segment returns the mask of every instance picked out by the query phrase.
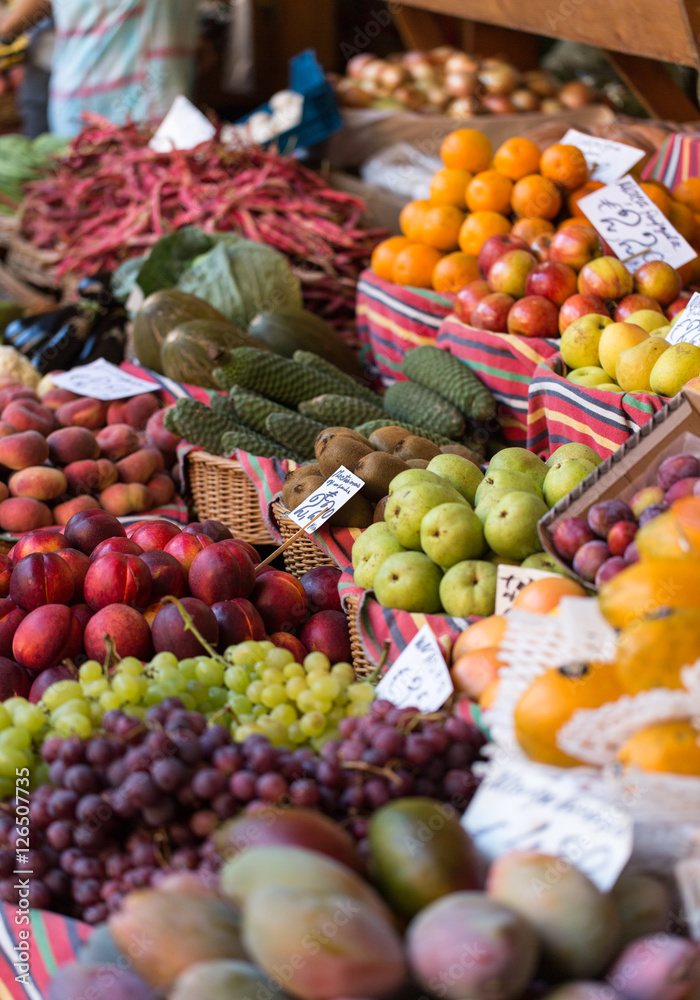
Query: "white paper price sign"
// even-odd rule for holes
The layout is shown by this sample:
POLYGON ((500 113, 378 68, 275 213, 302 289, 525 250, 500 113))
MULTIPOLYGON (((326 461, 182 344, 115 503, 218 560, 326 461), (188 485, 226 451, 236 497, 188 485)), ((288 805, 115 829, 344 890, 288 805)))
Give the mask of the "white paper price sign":
POLYGON ((376 688, 377 697, 388 700, 399 708, 414 707, 425 713, 438 711, 452 694, 454 689, 450 674, 436 637, 428 626, 424 625, 396 660, 376 688))
POLYGON ((169 152, 174 149, 192 149, 201 143, 211 140, 216 133, 216 129, 202 113, 185 97, 181 95, 174 99, 173 104, 149 143, 150 148, 159 153, 169 152))
POLYGON ((103 359, 99 359, 89 364, 75 368, 68 372, 51 377, 53 382, 58 387, 67 389, 77 394, 87 396, 104 401, 108 401, 125 398, 148 392, 157 391, 158 385, 125 372, 103 359))
POLYGON ((551 854, 580 869, 605 893, 611 889, 630 857, 633 845, 633 825, 631 817, 624 811, 592 795, 582 792, 578 784, 570 778, 526 762, 510 761, 495 767, 485 778, 462 818, 462 823, 472 837, 479 852, 491 861, 511 851, 520 850, 551 854))
POLYGON ((664 339, 670 344, 688 343, 700 346, 700 294, 696 292, 692 295, 685 308, 681 317, 672 327, 664 339))
POLYGON ((628 172, 638 161, 644 157, 644 151, 622 143, 585 134, 575 129, 569 129, 562 139, 560 143, 576 146, 583 153, 591 173, 591 179, 607 184, 613 183, 628 172))
POLYGON ((516 596, 526 585, 536 580, 557 576, 559 574, 524 567, 499 564, 497 568, 497 580, 495 604, 495 613, 501 615, 511 607, 516 596))
POLYGON ((579 201, 579 207, 619 259, 624 261, 629 270, 634 272, 644 263, 654 260, 662 260, 676 268, 696 257, 696 252, 677 231, 632 177, 626 176, 618 181, 588 195, 579 201))
POLYGON ((301 504, 287 515, 300 527, 304 527, 308 534, 312 534, 327 521, 338 510, 354 496, 365 484, 363 480, 356 476, 343 465, 301 504))

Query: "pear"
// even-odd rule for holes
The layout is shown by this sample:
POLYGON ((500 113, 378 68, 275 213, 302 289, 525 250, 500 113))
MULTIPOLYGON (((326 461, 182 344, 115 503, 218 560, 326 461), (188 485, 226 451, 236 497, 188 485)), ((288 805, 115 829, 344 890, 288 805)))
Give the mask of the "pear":
POLYGON ((627 348, 620 353, 617 359, 615 370, 616 381, 624 391, 651 391, 650 379, 651 373, 659 357, 670 348, 666 341, 659 337, 650 337, 636 345, 627 348))
POLYGON ((449 483, 460 492, 470 505, 474 505, 476 489, 484 478, 480 468, 474 463, 459 455, 446 453, 442 453, 429 461, 427 471, 434 473, 449 483))
POLYGON ((657 360, 651 372, 649 381, 652 391, 664 396, 674 396, 680 391, 684 384, 692 378, 700 375, 700 347, 688 343, 682 342, 671 346, 657 360))
POLYGON ((519 472, 530 477, 541 489, 547 471, 543 462, 537 455, 527 449, 516 447, 509 447, 501 450, 494 455, 489 464, 488 472, 491 473, 497 470, 506 470, 519 472))
POLYGON ((490 562, 497 566, 500 565, 514 565, 518 566, 522 564, 519 560, 509 559, 499 555, 491 550, 489 550, 481 557, 485 561, 490 562))
POLYGON ((446 614, 456 617, 481 616, 485 617, 494 614, 497 579, 497 567, 491 562, 479 560, 468 560, 457 563, 448 570, 443 577, 440 586, 440 598, 446 614))
POLYGON ((667 325, 657 328, 651 331, 649 335, 656 337, 661 337, 665 338, 671 329, 671 324, 667 324, 667 325))
POLYGON ((593 463, 583 458, 565 458, 558 462, 549 469, 544 485, 544 500, 550 508, 566 496, 596 468, 593 463))
POLYGON ((521 560, 534 553, 542 550, 537 530, 537 523, 548 509, 543 499, 527 492, 514 491, 507 494, 491 508, 484 526, 485 539, 492 550, 498 554, 511 559, 521 560))
POLYGON ((664 314, 651 309, 643 309, 636 311, 628 316, 625 321, 639 326, 650 334, 654 331, 661 327, 669 325, 668 321, 664 314))
POLYGON ((391 555, 382 564, 374 577, 374 591, 376 598, 383 606, 415 613, 431 614, 441 611, 439 591, 442 572, 423 552, 405 551, 391 555))
MULTIPOLYGON (((422 519, 432 508, 444 503, 458 502, 466 506, 464 498, 447 483, 417 482, 403 487, 390 495, 385 508, 385 521, 403 548, 420 551, 420 528, 422 519)), ((412 471, 426 471, 424 470, 408 470, 412 471)))
POLYGON ((524 568, 529 568, 558 574, 564 576, 571 576, 561 564, 552 556, 548 553, 544 552, 539 552, 525 558, 520 565, 524 568))
POLYGON ((387 522, 381 521, 373 524, 363 531, 355 541, 352 548, 352 562, 355 581, 357 585, 367 589, 372 589, 375 575, 381 564, 391 555, 405 550, 394 536, 387 522))
MULTIPOLYGON (((474 503, 478 506, 487 493, 493 488, 504 489, 511 492, 516 491, 529 492, 541 498, 542 494, 540 487, 531 476, 521 472, 508 469, 489 469, 476 491, 474 503)), ((546 466, 541 462, 544 470, 546 476, 546 466)))
POLYGON ((574 369, 566 376, 567 380, 574 384, 589 387, 594 387, 609 381, 609 376, 602 368, 594 366, 589 366, 580 368, 574 369))
POLYGON ((494 487, 486 491, 475 508, 475 513, 483 525, 489 512, 493 505, 497 503, 506 493, 511 492, 507 489, 494 487))
POLYGON ((591 462, 596 466, 602 462, 602 458, 590 447, 584 443, 574 442, 570 442, 555 449, 545 463, 548 468, 565 459, 576 458, 582 458, 591 462))
POLYGON ((464 560, 477 558, 483 554, 485 547, 482 524, 472 509, 467 504, 447 503, 433 508, 423 518, 421 524, 421 545, 424 552, 434 562, 444 569, 464 560))
POLYGON ((409 468, 397 474, 389 485, 389 495, 407 485, 420 482, 428 482, 440 484, 440 477, 435 473, 426 469, 409 468))
POLYGON ((615 371, 617 359, 620 353, 627 348, 634 346, 649 338, 648 332, 635 324, 624 322, 617 322, 606 326, 601 335, 599 343, 599 362, 612 381, 616 379, 615 371))
POLYGON ((590 367, 598 364, 599 350, 599 343, 603 330, 614 321, 610 317, 599 314, 587 314, 571 322, 561 335, 560 350, 565 364, 570 368, 590 367))
POLYGON ((623 393, 625 392, 617 383, 611 382, 607 382, 609 383, 599 384, 595 388, 600 391, 607 391, 619 393, 623 393))

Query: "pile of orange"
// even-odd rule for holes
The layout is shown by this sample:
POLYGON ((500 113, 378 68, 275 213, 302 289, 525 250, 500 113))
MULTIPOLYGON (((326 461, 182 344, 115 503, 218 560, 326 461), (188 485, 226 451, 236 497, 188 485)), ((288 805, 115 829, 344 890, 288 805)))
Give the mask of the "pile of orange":
MULTIPOLYGON (((590 179, 585 158, 577 147, 559 142, 543 151, 531 140, 521 137, 508 138, 494 153, 489 138, 474 128, 461 128, 449 134, 443 141, 440 152, 444 167, 433 176, 429 199, 410 201, 400 214, 401 237, 393 237, 378 244, 372 258, 372 268, 379 277, 400 284, 455 294, 478 277, 477 256, 484 241, 492 235, 513 232, 530 243, 539 236, 571 223, 587 223, 578 201, 603 185, 590 179)), ((683 236, 700 251, 700 177, 679 184, 672 193, 657 181, 642 182, 642 187, 683 236)), ((686 282, 695 276, 692 263, 680 271, 686 282)))

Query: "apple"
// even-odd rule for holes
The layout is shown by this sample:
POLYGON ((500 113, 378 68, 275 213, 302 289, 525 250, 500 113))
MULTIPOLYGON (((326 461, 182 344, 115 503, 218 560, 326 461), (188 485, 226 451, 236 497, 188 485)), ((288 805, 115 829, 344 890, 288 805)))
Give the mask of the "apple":
POLYGON ((596 295, 578 293, 569 297, 560 307, 559 318, 559 332, 562 333, 573 322, 583 316, 593 314, 609 317, 609 311, 604 301, 596 295))
POLYGON ((486 239, 482 245, 477 257, 477 263, 480 272, 485 279, 493 265, 504 253, 514 249, 529 251, 530 247, 526 241, 521 238, 510 233, 493 235, 486 239))
POLYGON ((677 299, 681 291, 682 285, 682 280, 678 271, 666 262, 659 260, 651 260, 641 265, 634 274, 634 290, 641 294, 647 295, 663 306, 667 306, 677 299))
POLYGON ((688 389, 696 392, 700 392, 700 376, 696 376, 692 378, 682 386, 682 390, 688 389))
POLYGON ((472 313, 470 323, 473 327, 494 332, 506 333, 507 329, 507 320, 509 311, 515 300, 512 296, 502 293, 491 293, 479 302, 472 313))
POLYGON ((535 255, 540 263, 548 262, 550 258, 550 248, 554 233, 547 232, 538 234, 532 241, 530 245, 530 249, 535 255))
POLYGON ((454 303, 454 311, 458 318, 464 323, 469 324, 470 322, 472 313, 477 304, 485 297, 491 294, 491 290, 484 279, 478 279, 471 282, 457 293, 454 303))
POLYGON ((601 368, 596 366, 587 366, 574 369, 566 376, 567 380, 575 384, 590 387, 598 386, 609 383, 609 377, 605 371, 601 368))
POLYGON ((516 298, 522 298, 525 294, 525 287, 528 276, 537 263, 536 257, 527 250, 513 249, 501 255, 492 266, 488 273, 487 280, 492 292, 508 294, 516 298))
POLYGON ((583 294, 596 295, 603 299, 611 299, 618 300, 632 293, 634 285, 633 277, 626 267, 623 262, 614 257, 603 256, 586 263, 579 273, 578 278, 578 291, 583 294))
POLYGON ((673 320, 676 316, 676 315, 684 310, 691 296, 691 293, 687 291, 683 291, 666 309, 666 315, 669 320, 673 320))
POLYGON ((569 265, 554 261, 547 261, 539 264, 531 270, 526 281, 525 294, 529 296, 543 296, 551 301, 559 308, 564 301, 577 292, 577 278, 576 273, 569 265))
POLYGON ((604 255, 603 241, 596 231, 588 225, 568 225, 553 235, 549 249, 549 260, 568 264, 577 272, 581 270, 585 264, 604 255))
POLYGON ((617 322, 626 322, 632 314, 640 310, 653 310, 663 312, 657 301, 645 295, 633 293, 622 298, 615 308, 614 319, 617 322))
POLYGON ((558 333, 558 320, 559 312, 556 304, 549 299, 541 295, 527 295, 514 303, 510 308, 507 319, 508 333, 525 337, 555 338, 558 333))

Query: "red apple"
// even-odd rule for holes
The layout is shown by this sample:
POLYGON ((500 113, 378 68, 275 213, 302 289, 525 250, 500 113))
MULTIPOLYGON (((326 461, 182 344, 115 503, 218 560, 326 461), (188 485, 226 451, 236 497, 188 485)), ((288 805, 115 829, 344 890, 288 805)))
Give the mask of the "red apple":
POLYGON ((683 291, 665 310, 666 315, 670 322, 677 314, 685 309, 691 296, 690 292, 683 291))
POLYGON ((300 581, 307 594, 309 611, 312 615, 318 612, 327 610, 342 611, 340 597, 338 591, 338 583, 342 574, 339 568, 328 566, 317 566, 308 571, 300 577, 300 581))
POLYGON ((641 310, 651 310, 663 313, 657 301, 648 296, 633 293, 622 298, 616 307, 614 314, 614 320, 617 322, 624 322, 635 312, 641 310))
POLYGON ((632 293, 634 286, 634 278, 623 262, 612 256, 603 256, 586 263, 579 273, 578 278, 578 291, 582 294, 598 296, 603 299, 611 299, 618 300, 632 293))
POLYGON ((644 263, 636 271, 634 275, 634 288, 636 292, 646 295, 656 300, 661 306, 668 306, 679 296, 682 286, 682 280, 678 271, 669 264, 660 260, 652 260, 644 263))
POLYGON ((528 295, 514 303, 508 314, 507 325, 509 334, 527 337, 553 338, 558 336, 558 323, 559 311, 556 305, 551 300, 540 295, 528 295))
POLYGON ((514 249, 529 251, 530 247, 525 240, 510 233, 493 235, 486 239, 482 245, 477 257, 477 263, 480 272, 485 279, 493 265, 504 253, 514 249))
POLYGON ((130 536, 131 540, 137 543, 143 551, 164 550, 169 541, 181 533, 181 529, 174 522, 162 519, 147 521, 140 525, 136 529, 130 536))
POLYGON ((550 248, 554 233, 547 232, 538 234, 532 241, 530 245, 531 252, 535 255, 537 259, 540 263, 544 263, 550 261, 550 248))
POLYGON ((310 617, 300 631, 299 637, 304 646, 311 652, 319 651, 325 653, 331 663, 346 662, 351 662, 352 657, 349 632, 346 616, 341 611, 322 611, 310 617))
POLYGON ((543 296, 553 302, 557 307, 561 306, 566 299, 577 292, 577 279, 576 272, 568 265, 554 261, 549 261, 537 265, 528 276, 524 292, 528 296, 543 296))
POLYGON ((215 603, 211 606, 219 627, 219 637, 218 648, 220 652, 224 652, 228 646, 237 644, 247 640, 254 640, 259 641, 265 639, 265 626, 257 610, 251 602, 243 598, 239 598, 215 603))
POLYGON ((559 332, 563 333, 570 324, 584 315, 595 314, 609 316, 609 311, 604 301, 597 296, 577 293, 571 296, 562 304, 559 314, 559 332))
POLYGON ((472 313, 477 304, 485 297, 492 293, 486 281, 482 279, 478 279, 473 281, 459 291, 455 297, 454 306, 455 315, 465 324, 470 324, 472 313))
POLYGON ((308 601, 306 592, 298 579, 290 574, 277 570, 270 570, 258 577, 250 599, 260 614, 268 632, 292 631, 300 626, 307 617, 308 601))
POLYGON ((523 297, 529 274, 537 264, 537 259, 529 250, 513 249, 499 256, 488 272, 487 279, 489 286, 494 293, 503 293, 518 298, 523 297))
POLYGON ((501 293, 492 293, 479 302, 472 313, 470 321, 470 325, 478 329, 505 333, 507 329, 507 320, 509 311, 515 300, 509 295, 501 293))
POLYGON ((567 264, 578 272, 586 263, 602 256, 604 252, 603 241, 596 231, 589 226, 572 224, 561 229, 553 236, 549 250, 549 259, 567 264))

